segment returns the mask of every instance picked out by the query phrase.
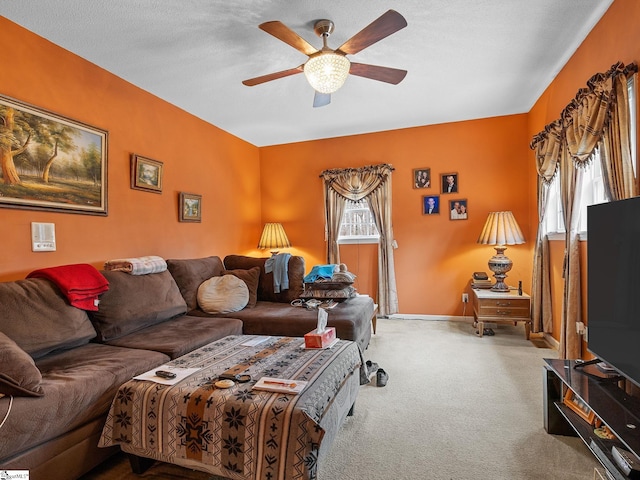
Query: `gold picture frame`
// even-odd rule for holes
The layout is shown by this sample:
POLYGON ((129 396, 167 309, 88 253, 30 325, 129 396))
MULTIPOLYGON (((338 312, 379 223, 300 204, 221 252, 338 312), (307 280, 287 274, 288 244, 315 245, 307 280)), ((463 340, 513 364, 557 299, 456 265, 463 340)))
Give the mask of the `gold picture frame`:
POLYGON ((429 196, 422 196, 422 215, 440 215, 440 195, 431 195, 429 196))
POLYGON ((413 170, 413 188, 418 189, 431 188, 431 168, 418 168, 413 170))
POLYGON ((163 173, 163 163, 134 153, 131 156, 131 188, 156 193, 162 193, 163 173))
POLYGON ((457 172, 453 172, 449 173, 445 173, 440 175, 441 179, 441 194, 451 194, 458 193, 459 189, 458 180, 459 180, 457 172))
POLYGON ((0 142, 0 154, 4 159, 0 181, 0 207, 107 216, 107 131, 100 129, 9 97, 0 95, 0 122, 3 126, 3 135, 6 141, 0 142))
POLYGON ((202 195, 180 192, 179 197, 179 222, 201 222, 202 199, 202 195))
POLYGON ((594 423, 595 416, 595 412, 592 411, 585 402, 581 399, 571 390, 568 388, 563 400, 564 404, 591 425, 594 423))
POLYGON ((457 199, 449 201, 449 216, 450 220, 467 220, 469 215, 468 208, 468 203, 467 199, 457 199))

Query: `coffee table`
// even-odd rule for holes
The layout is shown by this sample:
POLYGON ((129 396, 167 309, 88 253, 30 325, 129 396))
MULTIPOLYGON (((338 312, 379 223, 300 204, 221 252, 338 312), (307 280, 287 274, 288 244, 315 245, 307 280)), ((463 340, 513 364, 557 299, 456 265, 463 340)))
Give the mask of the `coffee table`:
POLYGON ((122 385, 112 403, 99 445, 103 447, 119 445, 124 452, 132 455, 132 467, 139 472, 144 468, 140 458, 157 460, 208 472, 232 479, 296 480, 317 478, 318 463, 326 453, 347 415, 352 413, 359 387, 359 369, 362 363, 361 352, 354 342, 341 340, 329 350, 304 349, 304 338, 272 337, 253 347, 245 344, 256 336, 243 335, 226 337, 168 363, 172 367, 195 368, 199 370, 174 385, 164 385, 149 381, 132 380, 122 385), (298 395, 252 390, 253 385, 263 376, 308 381, 307 387, 298 395), (237 383, 229 389, 217 389, 214 384, 219 375, 224 373, 252 375, 249 383, 237 383))

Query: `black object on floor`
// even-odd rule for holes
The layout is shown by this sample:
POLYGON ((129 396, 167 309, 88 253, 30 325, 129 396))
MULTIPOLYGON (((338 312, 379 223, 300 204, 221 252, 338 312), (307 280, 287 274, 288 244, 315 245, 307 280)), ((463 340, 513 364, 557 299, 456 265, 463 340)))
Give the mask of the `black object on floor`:
POLYGON ((367 360, 364 365, 361 366, 360 371, 360 385, 369 384, 371 377, 375 374, 379 367, 377 363, 367 360))
POLYGON ((388 374, 381 368, 379 368, 376 373, 376 382, 378 387, 382 387, 386 386, 388 379, 388 374))
MULTIPOLYGON (((490 328, 484 328, 483 331, 483 336, 494 336, 495 334, 495 332, 490 328)), ((476 331, 476 334, 479 335, 479 331, 476 331)))

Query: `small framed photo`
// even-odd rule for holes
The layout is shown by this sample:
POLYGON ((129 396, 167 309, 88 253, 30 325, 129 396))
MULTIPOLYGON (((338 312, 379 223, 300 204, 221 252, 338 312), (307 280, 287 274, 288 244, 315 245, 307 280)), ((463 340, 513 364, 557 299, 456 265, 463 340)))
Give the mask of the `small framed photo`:
POLYGON ((439 212, 440 205, 440 200, 438 194, 433 196, 422 196, 423 211, 423 215, 432 215, 441 213, 439 212))
POLYGON ((446 173, 441 175, 441 193, 445 194, 452 193, 458 193, 459 186, 458 183, 458 173, 446 173))
POLYGON ((131 155, 131 188, 151 192, 158 193, 162 192, 163 163, 158 161, 135 154, 131 155))
POLYGON ((180 192, 179 199, 179 222, 201 222, 202 199, 202 195, 180 192))
POLYGON ((587 404, 582 401, 572 390, 568 389, 564 397, 563 403, 586 421, 587 423, 592 424, 594 423, 595 413, 589 408, 587 404))
POLYGON ((422 168, 418 169, 413 169, 413 188, 431 188, 431 179, 430 168, 422 168))
POLYGON ((468 204, 466 199, 458 199, 456 200, 452 200, 449 202, 450 216, 450 220, 468 220, 468 207, 467 209, 468 204))

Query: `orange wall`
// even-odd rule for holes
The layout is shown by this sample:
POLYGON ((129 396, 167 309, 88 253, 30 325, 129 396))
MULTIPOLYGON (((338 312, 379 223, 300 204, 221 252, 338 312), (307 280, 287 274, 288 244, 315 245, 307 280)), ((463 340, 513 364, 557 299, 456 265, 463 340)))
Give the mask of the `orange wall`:
MULTIPOLYGON (((308 266, 326 261, 320 172, 327 168, 350 167, 389 162, 396 168, 393 177, 394 231, 399 245, 395 257, 401 313, 461 315, 460 294, 465 291, 471 271, 487 270, 486 263, 494 249, 474 243, 490 210, 512 209, 525 234, 528 243, 507 250, 515 265, 507 281, 523 280, 526 291, 530 286, 532 249, 537 223, 534 161, 528 146, 531 137, 554 119, 593 73, 605 70, 618 60, 628 63, 638 59, 640 47, 640 1, 617 0, 528 114, 501 117, 261 148, 254 147, 202 121, 0 17, 0 60, 6 67, 0 76, 1 93, 109 131, 109 216, 103 217, 0 208, 0 224, 5 235, 0 255, 0 280, 14 280, 41 266, 87 261, 99 267, 108 258, 152 254, 171 258, 233 253, 259 254, 254 248, 263 222, 282 221, 294 245, 290 253, 304 255, 308 266), (421 215, 421 195, 439 193, 438 182, 441 173, 458 172, 461 183, 458 197, 469 200, 469 221, 450 221, 445 212, 436 218, 421 215), (160 195, 132 190, 129 186, 129 156, 133 152, 165 162, 164 192, 160 195), (29 236, 31 221, 55 222, 59 251, 52 253, 31 253, 29 236), (177 196, 180 191, 203 194, 203 221, 199 224, 177 222, 177 196), (426 190, 416 190, 411 187, 412 169, 430 167, 435 186, 426 190)), ((370 245, 343 247, 343 259, 358 276, 358 290, 375 296, 376 252, 370 245)), ((453 197, 442 195, 443 203, 453 197)))
MULTIPOLYGON (((531 231, 527 191, 529 186, 527 115, 502 117, 267 147, 261 149, 262 218, 266 221, 282 221, 297 253, 305 256, 307 265, 326 262, 323 211, 323 188, 319 173, 328 168, 357 167, 370 164, 389 163, 393 165, 393 211, 394 231, 399 247, 395 252, 395 261, 400 312, 408 314, 462 315, 461 293, 465 291, 472 271, 487 270, 487 261, 495 252, 494 248, 475 244, 489 211, 512 209, 528 241, 525 245, 511 247, 506 251, 515 264, 508 280, 515 286, 520 279, 528 290, 531 274, 531 231), (437 216, 422 216, 422 195, 440 194, 440 174, 457 171, 459 178, 459 194, 441 194, 441 214, 437 216), (467 199, 469 209, 469 220, 450 221, 446 207, 450 199, 467 199), (419 190, 412 188, 412 169, 431 168, 432 188, 419 190)), ((377 251, 369 246, 342 246, 343 260, 360 279, 359 292, 376 296, 374 281, 366 281, 362 269, 374 280, 377 275, 377 251)))
MULTIPOLYGON (((638 26, 640 19, 640 3, 635 0, 615 0, 607 12, 533 107, 529 114, 529 138, 542 130, 546 124, 558 118, 562 110, 573 98, 579 89, 584 87, 587 81, 594 73, 607 71, 615 62, 621 61, 626 64, 640 60, 640 30, 638 26)), ((559 330, 563 285, 561 281, 556 281, 554 291, 554 338, 559 339, 559 330)), ((536 221, 535 171, 533 152, 529 152, 529 163, 533 173, 529 196, 531 221, 533 225, 536 221)), ((586 243, 581 244, 582 263, 583 293, 586 299, 586 243)), ((560 271, 564 246, 563 242, 553 242, 562 244, 562 251, 556 251, 554 269, 560 271)), ((587 303, 583 300, 583 319, 588 323, 586 315, 587 303)), ((552 260, 554 260, 554 248, 552 244, 552 260)))
POLYGON ((0 281, 22 278, 34 268, 86 261, 100 268, 106 259, 153 254, 174 258, 245 252, 254 247, 260 232, 260 192, 257 177, 243 172, 259 172, 259 149, 171 105, 0 17, 0 63, 4 66, 0 75, 0 93, 108 131, 108 217, 0 208, 0 222, 3 240, 0 252, 0 281), (130 189, 130 154, 135 153, 164 162, 164 188, 161 195, 130 189), (32 253, 30 242, 30 225, 32 221, 56 223, 57 252, 32 253), (179 191, 203 194, 202 223, 179 223, 177 209, 179 191))

